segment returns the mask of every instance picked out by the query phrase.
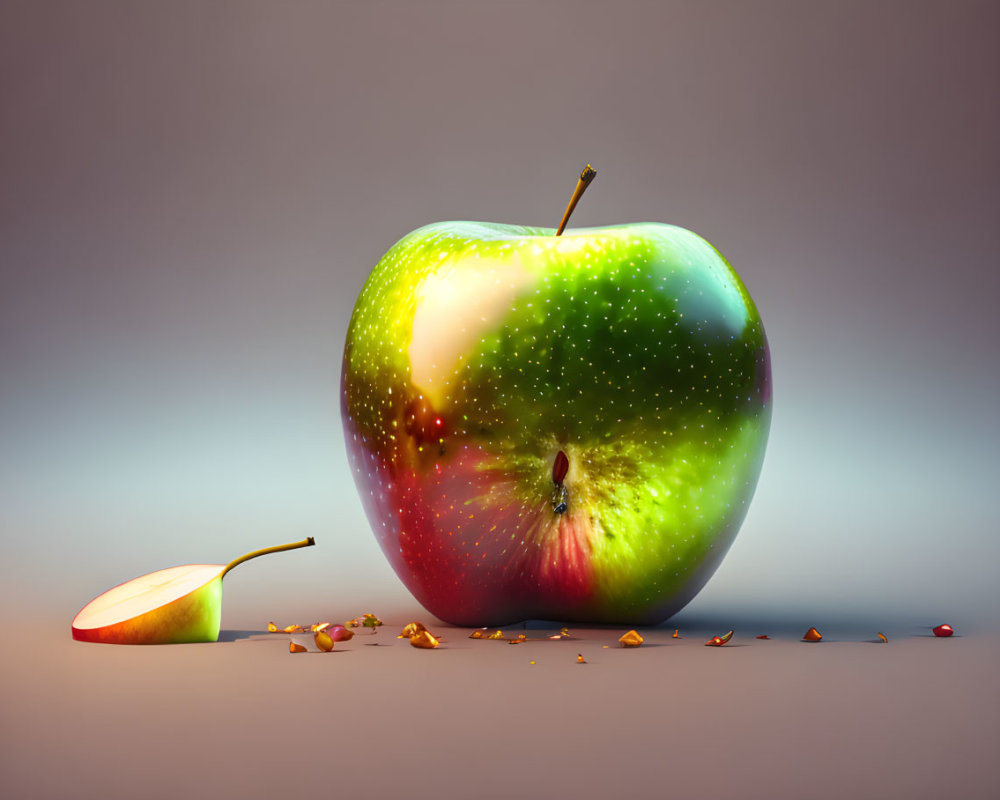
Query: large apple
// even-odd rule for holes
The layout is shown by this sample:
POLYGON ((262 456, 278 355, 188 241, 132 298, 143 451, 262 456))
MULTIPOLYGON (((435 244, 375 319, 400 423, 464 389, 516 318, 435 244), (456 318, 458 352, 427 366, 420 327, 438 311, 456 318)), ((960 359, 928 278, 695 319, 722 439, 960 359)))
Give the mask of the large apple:
POLYGON ((672 615, 697 593, 719 564, 745 516, 762 464, 771 415, 769 351, 758 311, 739 277, 714 247, 688 229, 649 223, 565 231, 473 222, 447 222, 422 227, 403 238, 379 261, 362 291, 350 322, 344 355, 342 402, 347 449, 356 482, 379 543, 402 581, 430 613, 457 626, 498 625, 528 619, 655 625, 672 615))

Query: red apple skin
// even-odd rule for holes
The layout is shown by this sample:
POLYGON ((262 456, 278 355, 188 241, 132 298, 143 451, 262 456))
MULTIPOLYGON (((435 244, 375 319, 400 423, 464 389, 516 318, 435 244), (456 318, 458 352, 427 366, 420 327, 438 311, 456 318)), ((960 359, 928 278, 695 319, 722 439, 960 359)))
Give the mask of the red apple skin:
POLYGON ((932 630, 935 636, 944 638, 952 636, 954 632, 952 626, 948 624, 942 624, 935 627, 932 630))

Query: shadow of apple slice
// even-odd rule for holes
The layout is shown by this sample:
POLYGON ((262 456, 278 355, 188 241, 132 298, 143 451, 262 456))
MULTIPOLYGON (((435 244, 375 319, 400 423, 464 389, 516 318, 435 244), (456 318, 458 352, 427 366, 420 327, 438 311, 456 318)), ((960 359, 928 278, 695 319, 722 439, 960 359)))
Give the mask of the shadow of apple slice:
POLYGON ((238 564, 262 555, 314 545, 314 539, 310 537, 302 541, 259 550, 245 555, 225 565, 201 564, 178 566, 143 575, 113 588, 95 598, 78 613, 72 623, 72 638, 82 641, 115 644, 168 644, 218 641, 220 627, 223 577, 238 564))

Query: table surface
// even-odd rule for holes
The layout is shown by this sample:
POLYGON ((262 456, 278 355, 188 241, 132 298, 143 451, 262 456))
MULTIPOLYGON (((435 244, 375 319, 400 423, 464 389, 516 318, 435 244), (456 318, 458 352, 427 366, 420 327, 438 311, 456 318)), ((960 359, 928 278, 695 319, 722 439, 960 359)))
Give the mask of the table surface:
POLYGON ((373 636, 359 635, 328 653, 289 655, 287 635, 226 630, 218 644, 147 647, 93 645, 72 641, 67 626, 45 623, 7 634, 0 694, 4 745, 0 759, 0 789, 7 798, 296 797, 321 793, 349 797, 461 798, 663 796, 668 793, 687 798, 997 797, 1000 787, 994 762, 1000 749, 999 635, 984 631, 940 640, 916 625, 880 644, 871 631, 832 631, 818 644, 804 643, 789 626, 761 631, 748 622, 724 648, 702 646, 717 631, 703 622, 679 620, 681 639, 672 639, 673 627, 645 630, 646 644, 631 650, 616 645, 622 628, 571 628, 574 640, 545 640, 559 628, 538 623, 505 630, 539 639, 518 645, 468 638, 470 630, 433 626, 446 639, 437 650, 418 650, 395 636, 405 622, 429 618, 417 609, 403 609, 373 636))

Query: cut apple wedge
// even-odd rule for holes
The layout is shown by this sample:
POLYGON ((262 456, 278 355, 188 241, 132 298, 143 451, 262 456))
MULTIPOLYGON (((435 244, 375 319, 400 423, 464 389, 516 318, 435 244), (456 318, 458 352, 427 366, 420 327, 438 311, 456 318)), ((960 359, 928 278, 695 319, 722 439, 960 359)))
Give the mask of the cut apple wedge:
POLYGON ((95 598, 78 613, 72 623, 72 638, 83 641, 117 644, 166 644, 217 641, 221 623, 222 579, 234 567, 252 558, 271 553, 314 545, 314 539, 310 537, 302 541, 255 551, 224 565, 204 564, 177 566, 141 576, 113 588, 95 598))

